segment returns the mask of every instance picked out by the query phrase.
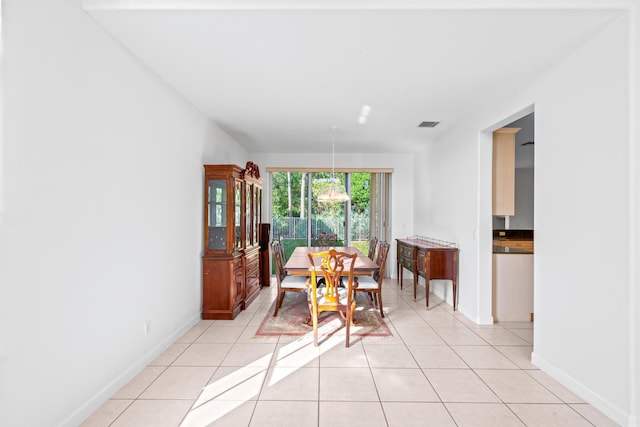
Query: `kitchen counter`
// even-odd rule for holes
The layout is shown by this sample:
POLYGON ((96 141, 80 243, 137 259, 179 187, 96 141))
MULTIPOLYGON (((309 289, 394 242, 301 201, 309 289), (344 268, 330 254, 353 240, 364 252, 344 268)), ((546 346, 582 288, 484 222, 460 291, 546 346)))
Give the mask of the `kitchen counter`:
POLYGON ((533 230, 505 230, 493 229, 493 254, 511 254, 515 253, 522 254, 532 254, 534 249, 533 230))
POLYGON ((493 316, 495 321, 531 321, 533 310, 533 270, 534 236, 533 230, 519 230, 515 229, 501 230, 495 229, 493 233, 493 316))
POLYGON ((493 248, 493 254, 531 254, 535 253, 532 250, 516 248, 505 246, 494 245, 493 248))

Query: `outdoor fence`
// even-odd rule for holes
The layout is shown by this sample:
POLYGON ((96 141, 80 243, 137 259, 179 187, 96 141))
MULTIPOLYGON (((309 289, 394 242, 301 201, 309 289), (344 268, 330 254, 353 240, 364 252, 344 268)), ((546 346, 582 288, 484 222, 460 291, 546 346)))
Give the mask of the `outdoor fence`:
MULTIPOLYGON (((307 218, 291 217, 274 217, 271 224, 272 238, 293 239, 307 239, 307 218)), ((311 234, 315 235, 319 233, 337 234, 338 240, 345 240, 344 218, 336 217, 315 217, 311 219, 311 234)), ((368 214, 352 214, 351 219, 351 232, 350 241, 369 240, 369 218, 368 214)))

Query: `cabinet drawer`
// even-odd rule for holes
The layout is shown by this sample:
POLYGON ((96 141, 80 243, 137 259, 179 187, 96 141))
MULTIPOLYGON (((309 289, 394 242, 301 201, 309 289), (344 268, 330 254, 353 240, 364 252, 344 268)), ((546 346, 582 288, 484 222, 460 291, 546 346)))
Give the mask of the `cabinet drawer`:
POLYGON ((401 266, 411 271, 413 271, 414 264, 412 260, 410 259, 404 258, 402 258, 398 260, 401 266))
POLYGON ((246 266, 245 285, 245 304, 247 305, 256 298, 260 290, 260 274, 259 263, 248 262, 246 266))
POLYGON ((246 286, 247 290, 255 287, 259 286, 259 270, 254 270, 250 271, 247 271, 246 278, 245 277, 246 282, 246 286))
POLYGON ((414 262, 413 260, 414 250, 412 246, 407 246, 400 243, 397 248, 397 261, 402 267, 407 269, 414 272, 414 262))
POLYGON ((258 279, 260 275, 260 271, 259 266, 254 267, 250 268, 248 267, 246 271, 246 280, 248 280, 251 278, 258 277, 258 279))
POLYGON ((247 271, 257 269, 259 268, 260 260, 258 251, 257 251, 245 254, 245 266, 247 270, 247 271))
POLYGON ((413 249, 414 248, 401 245, 398 248, 398 258, 405 258, 411 260, 412 260, 413 256, 413 249))

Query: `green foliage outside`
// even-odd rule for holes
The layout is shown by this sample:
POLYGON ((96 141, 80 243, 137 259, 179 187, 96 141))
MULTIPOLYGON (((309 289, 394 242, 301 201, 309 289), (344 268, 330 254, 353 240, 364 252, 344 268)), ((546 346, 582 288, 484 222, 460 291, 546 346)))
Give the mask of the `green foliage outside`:
MULTIPOLYGON (((309 179, 311 179, 312 197, 311 210, 313 219, 312 232, 326 232, 337 233, 341 238, 340 227, 344 220, 345 203, 321 203, 317 201, 317 196, 328 190, 331 183, 331 172, 302 173, 298 172, 273 172, 272 177, 272 232, 274 239, 283 236, 283 245, 288 259, 296 246, 307 246, 307 220, 310 216, 308 211, 308 193, 309 179)), ((351 187, 350 191, 351 199, 351 233, 352 239, 350 245, 356 247, 364 253, 368 252, 370 190, 371 186, 371 173, 350 173, 351 187)), ((344 188, 346 177, 344 173, 335 173, 336 185, 344 188)), ((334 246, 343 246, 345 241, 339 240, 334 246)), ((318 241, 311 241, 311 246, 319 246, 318 241)))
MULTIPOLYGON (((308 217, 307 207, 308 181, 310 175, 312 183, 312 212, 319 217, 344 216, 344 203, 321 203, 317 201, 317 196, 328 189, 331 184, 331 172, 316 172, 309 174, 297 172, 273 172, 272 177, 272 217, 295 217, 304 218, 308 217)), ((351 173, 351 204, 352 214, 368 212, 370 199, 370 187, 371 173, 351 173)), ((334 178, 338 181, 335 185, 345 187, 345 173, 336 173, 334 178)))

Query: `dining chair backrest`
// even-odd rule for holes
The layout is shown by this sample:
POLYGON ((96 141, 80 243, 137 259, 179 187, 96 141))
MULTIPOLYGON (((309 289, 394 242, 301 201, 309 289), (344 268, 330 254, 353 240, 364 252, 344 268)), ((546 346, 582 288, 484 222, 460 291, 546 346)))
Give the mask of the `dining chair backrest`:
POLYGON ((321 232, 316 235, 316 237, 321 247, 322 246, 331 246, 331 243, 333 243, 337 242, 337 234, 331 233, 321 232))
POLYGON ((279 284, 283 279, 286 275, 284 268, 284 260, 282 257, 282 246, 280 240, 273 240, 271 243, 273 263, 274 265, 274 271, 279 284))
POLYGON ((390 246, 388 242, 385 241, 380 243, 378 251, 378 255, 375 263, 379 266, 379 269, 374 272, 373 276, 375 280, 379 282, 384 277, 384 273, 386 268, 387 257, 390 246))
POLYGON ((278 295, 275 302, 274 316, 277 316, 278 312, 283 303, 284 297, 286 292, 306 292, 308 288, 307 276, 295 275, 289 275, 285 269, 286 258, 284 252, 284 246, 281 240, 273 240, 271 243, 272 254, 274 267, 277 283, 278 295))
POLYGON ((387 256, 391 245, 385 241, 380 243, 376 260, 375 261, 378 267, 371 276, 358 276, 356 279, 356 285, 355 292, 360 294, 364 293, 368 294, 374 305, 378 307, 381 317, 385 317, 382 298, 383 283, 386 266, 387 256))
POLYGON ((357 254, 350 254, 330 249, 332 250, 316 253, 309 253, 310 264, 316 267, 311 269, 311 273, 312 279, 317 278, 318 271, 322 274, 326 288, 325 294, 327 305, 337 301, 341 280, 346 269, 348 273, 349 280, 352 281, 353 277, 353 271, 357 254), (319 259, 319 266, 316 261, 316 259, 319 259))
POLYGON ((281 261, 283 265, 283 267, 287 260, 286 256, 284 244, 284 239, 283 241, 282 235, 279 239, 279 245, 281 261))
POLYGON ((354 282, 354 267, 357 257, 356 253, 350 254, 332 249, 331 250, 309 254, 311 278, 310 282, 311 288, 309 294, 309 299, 314 332, 314 344, 318 346, 318 317, 320 313, 327 311, 338 311, 345 313, 346 339, 346 346, 349 347, 349 334, 353 311, 355 307, 355 300, 353 296, 354 282), (323 276, 325 285, 321 288, 318 287, 318 277, 319 273, 323 276), (344 283, 344 277, 348 279, 345 287, 344 283))
POLYGON ((376 248, 378 241, 377 237, 372 237, 369 242, 368 255, 368 257, 372 260, 374 260, 376 249, 376 248))

